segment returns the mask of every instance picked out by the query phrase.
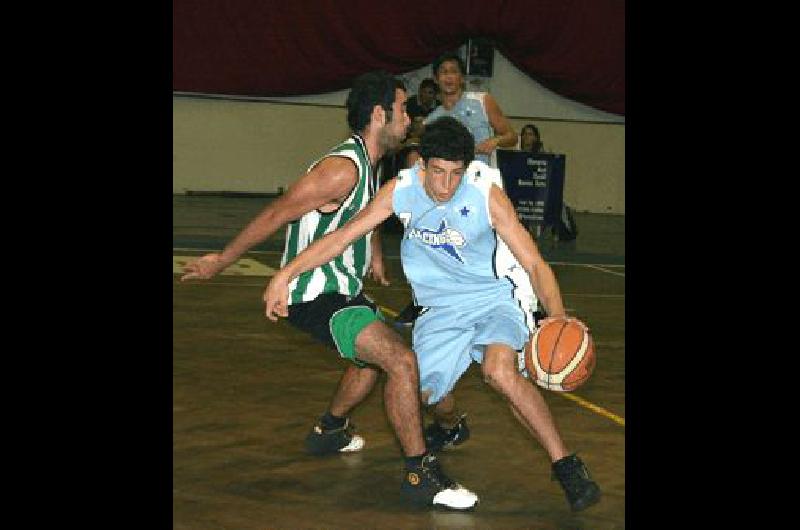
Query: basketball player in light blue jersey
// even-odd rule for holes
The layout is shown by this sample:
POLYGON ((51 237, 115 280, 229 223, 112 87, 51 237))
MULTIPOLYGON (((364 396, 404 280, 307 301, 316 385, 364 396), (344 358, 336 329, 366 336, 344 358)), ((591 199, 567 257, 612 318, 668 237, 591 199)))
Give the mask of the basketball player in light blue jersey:
POLYGON ((527 341, 529 331, 510 282, 496 273, 492 259, 498 236, 503 238, 526 272, 540 300, 553 318, 565 315, 557 280, 526 230, 520 224, 512 204, 501 188, 492 183, 492 168, 474 159, 474 139, 467 129, 454 118, 444 117, 429 125, 421 139, 420 152, 422 160, 382 187, 368 206, 343 227, 319 239, 274 275, 264 295, 267 317, 287 316, 290 283, 298 276, 340 255, 352 241, 365 235, 394 213, 405 227, 401 248, 402 267, 420 304, 426 308, 413 329, 413 347, 418 357, 421 400, 431 406, 450 392, 472 362, 478 362, 489 385, 507 400, 516 418, 541 443, 551 459, 553 469, 573 510, 582 510, 599 501, 600 491, 582 461, 568 450, 538 389, 518 371, 518 353, 527 341))
MULTIPOLYGON (((441 93, 442 104, 435 108, 425 120, 426 124, 445 116, 453 117, 465 126, 475 139, 475 158, 496 169, 496 148, 501 147, 516 147, 517 134, 492 95, 487 92, 464 91, 465 64, 457 53, 446 53, 435 60, 432 65, 433 75, 441 93)), ((439 451, 447 447, 465 442, 471 436, 465 415, 458 409, 455 398, 450 394, 437 402, 437 406, 432 409, 434 421, 425 428, 426 445, 433 451, 439 451)), ((528 277, 501 237, 498 242, 494 257, 497 274, 508 277, 515 287, 514 294, 524 312, 527 326, 532 335, 538 326, 537 316, 541 315, 538 302, 528 277)), ((397 320, 401 325, 410 325, 423 309, 420 302, 412 300, 411 304, 402 310, 397 320)), ((503 189, 503 183, 499 171, 489 172, 493 183, 503 189)), ((519 364, 523 367, 523 359, 520 354, 519 364)))

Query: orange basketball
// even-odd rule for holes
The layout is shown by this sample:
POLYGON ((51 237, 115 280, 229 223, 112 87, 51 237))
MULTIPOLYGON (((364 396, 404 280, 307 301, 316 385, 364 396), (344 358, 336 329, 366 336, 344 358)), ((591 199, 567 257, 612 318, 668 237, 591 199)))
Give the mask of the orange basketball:
POLYGON ((570 317, 548 320, 535 332, 525 348, 525 365, 531 377, 536 384, 547 389, 557 391, 571 391, 582 385, 590 376, 595 366, 596 359, 593 341, 589 330, 580 320, 570 317))

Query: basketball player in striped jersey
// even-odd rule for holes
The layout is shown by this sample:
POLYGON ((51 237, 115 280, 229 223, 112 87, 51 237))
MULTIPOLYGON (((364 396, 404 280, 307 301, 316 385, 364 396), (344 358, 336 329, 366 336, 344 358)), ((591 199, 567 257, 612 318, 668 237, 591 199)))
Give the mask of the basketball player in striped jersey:
MULTIPOLYGON (((341 357, 349 361, 328 409, 314 426, 306 439, 306 448, 311 454, 322 455, 358 451, 364 446, 364 439, 354 432, 348 418, 351 410, 367 397, 377 381, 380 369, 388 374, 384 392, 385 411, 405 455, 405 473, 401 490, 412 504, 437 505, 459 510, 472 508, 478 501, 477 496, 445 475, 435 455, 426 451, 422 430, 416 357, 398 334, 385 324, 378 307, 362 293, 363 279, 370 268, 376 280, 386 284, 379 247, 373 245, 375 232, 369 231, 353 241, 337 255, 293 279, 288 296, 288 322, 336 349, 341 357)), ((237 260, 241 255, 288 223, 286 242, 282 264, 289 262, 316 240, 342 226, 368 205, 378 188, 373 168, 383 155, 402 141, 410 122, 405 109, 406 95, 403 84, 384 72, 373 72, 357 77, 347 99, 347 120, 354 134, 314 163, 283 195, 266 208, 220 253, 209 254, 187 265, 183 280, 210 278, 237 260)))
POLYGON ((382 187, 373 201, 348 224, 315 242, 274 275, 264 295, 268 318, 286 317, 290 286, 296 277, 336 257, 351 244, 395 213, 405 226, 400 252, 403 271, 420 303, 424 308, 413 328, 413 346, 418 358, 421 401, 433 406, 449 393, 473 361, 480 364, 486 382, 506 400, 518 421, 539 441, 550 457, 554 476, 558 479, 573 511, 583 510, 600 500, 600 491, 581 459, 568 451, 540 391, 518 371, 518 354, 530 337, 524 313, 513 293, 513 286, 495 270, 493 259, 498 237, 502 237, 525 270, 541 302, 553 317, 564 316, 563 302, 555 276, 539 252, 529 233, 521 226, 511 201, 494 182, 498 170, 474 159, 475 141, 467 128, 453 117, 443 117, 427 126, 420 143, 421 160, 382 187))

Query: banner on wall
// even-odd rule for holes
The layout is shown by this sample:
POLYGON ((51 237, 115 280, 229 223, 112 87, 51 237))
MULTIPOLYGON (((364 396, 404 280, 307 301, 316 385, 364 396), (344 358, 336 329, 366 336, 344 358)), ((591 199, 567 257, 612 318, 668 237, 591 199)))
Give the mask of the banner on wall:
POLYGON ((506 193, 515 207, 518 217, 524 225, 539 228, 554 226, 558 223, 562 208, 565 165, 565 155, 545 153, 537 154, 517 151, 497 149, 498 168, 501 172, 506 193))

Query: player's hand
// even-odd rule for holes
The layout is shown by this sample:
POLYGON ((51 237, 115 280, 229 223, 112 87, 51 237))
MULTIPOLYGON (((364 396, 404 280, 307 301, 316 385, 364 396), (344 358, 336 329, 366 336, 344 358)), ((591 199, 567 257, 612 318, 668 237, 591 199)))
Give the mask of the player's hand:
POLYGON ((222 260, 221 254, 217 253, 205 254, 200 258, 193 261, 186 265, 184 269, 186 273, 179 280, 184 281, 190 279, 209 279, 230 265, 222 260))
POLYGON ((383 259, 381 257, 377 257, 373 255, 370 266, 369 275, 375 282, 380 284, 384 286, 389 286, 390 282, 387 277, 383 259))
POLYGON ((543 327, 547 323, 559 320, 563 320, 576 322, 579 324, 588 332, 590 331, 588 327, 585 323, 578 319, 574 317, 570 317, 569 315, 564 314, 560 315, 549 316, 543 319, 538 322, 538 326, 539 328, 543 327))
POLYGON ((288 281, 284 274, 278 271, 269 283, 265 291, 263 298, 265 305, 265 313, 267 318, 273 321, 277 321, 279 317, 288 317, 288 302, 289 296, 288 281))
POLYGON ((491 137, 481 142, 475 146, 475 152, 482 154, 490 154, 497 148, 499 144, 499 140, 495 137, 491 137))

